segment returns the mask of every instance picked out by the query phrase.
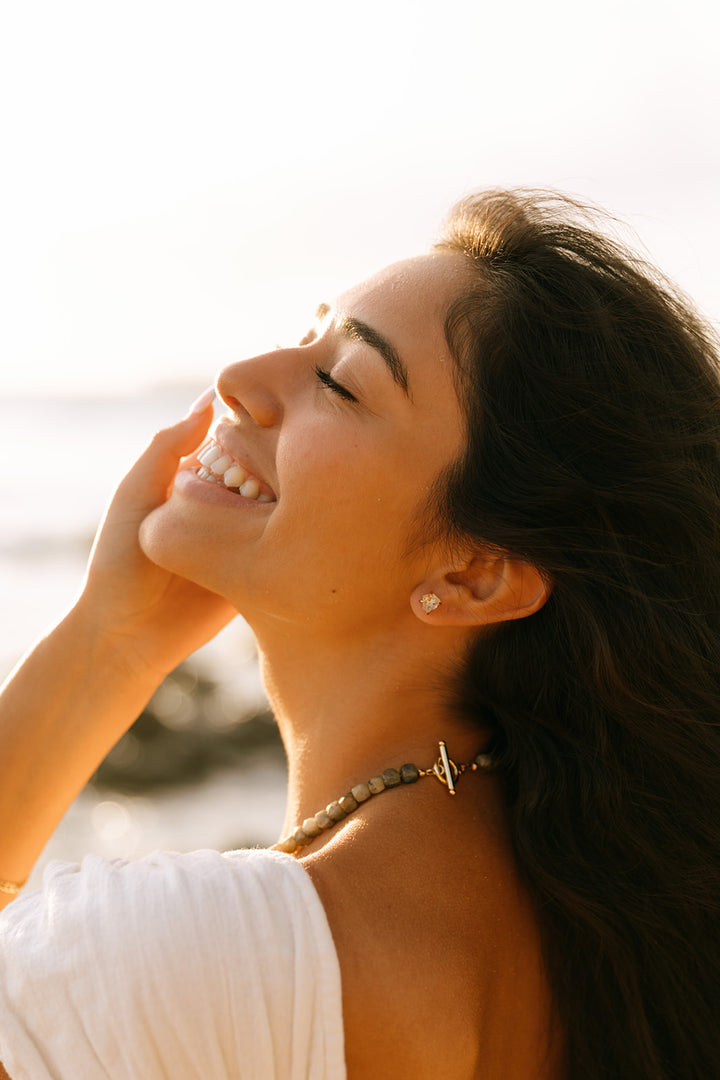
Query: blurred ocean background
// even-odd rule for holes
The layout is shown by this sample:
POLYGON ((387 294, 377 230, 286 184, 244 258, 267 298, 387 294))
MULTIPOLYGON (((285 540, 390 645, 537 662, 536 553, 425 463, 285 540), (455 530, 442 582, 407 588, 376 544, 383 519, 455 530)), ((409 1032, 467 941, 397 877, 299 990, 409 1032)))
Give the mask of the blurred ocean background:
MULTIPOLYGON (((46 863, 53 858, 79 860, 89 851, 109 857, 134 857, 156 849, 192 850, 203 846, 224 849, 275 842, 285 813, 285 761, 274 724, 269 720, 251 634, 239 618, 165 681, 134 728, 124 737, 66 815, 35 868, 32 881, 37 882, 46 863)), ((50 398, 19 396, 0 399, 0 592, 3 614, 0 624, 0 678, 6 675, 26 648, 64 613, 80 587, 95 528, 113 488, 156 429, 185 414, 199 387, 189 384, 125 395, 50 398)))

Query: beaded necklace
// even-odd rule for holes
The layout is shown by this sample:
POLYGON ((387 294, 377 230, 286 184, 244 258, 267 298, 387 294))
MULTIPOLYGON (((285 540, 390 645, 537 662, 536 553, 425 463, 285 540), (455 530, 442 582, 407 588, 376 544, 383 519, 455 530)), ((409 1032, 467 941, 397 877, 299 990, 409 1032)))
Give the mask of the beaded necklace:
POLYGON ((495 760, 488 753, 480 753, 471 762, 458 765, 449 757, 445 741, 439 741, 439 758, 429 769, 421 769, 411 763, 404 764, 400 769, 390 768, 362 783, 356 785, 347 793, 310 818, 306 819, 273 848, 288 854, 295 854, 324 831, 329 830, 356 810, 363 803, 386 790, 405 784, 411 784, 426 776, 433 776, 446 786, 450 795, 456 795, 455 780, 466 771, 492 771, 496 766, 495 760))

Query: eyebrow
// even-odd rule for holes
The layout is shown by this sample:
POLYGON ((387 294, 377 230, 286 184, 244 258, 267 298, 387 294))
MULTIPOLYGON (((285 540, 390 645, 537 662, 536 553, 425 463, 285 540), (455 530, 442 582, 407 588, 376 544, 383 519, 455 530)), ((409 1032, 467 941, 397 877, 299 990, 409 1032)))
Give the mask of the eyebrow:
MULTIPOLYGON (((375 349, 381 356, 394 381, 402 389, 406 396, 410 397, 408 374, 407 369, 394 346, 375 329, 352 315, 340 313, 336 323, 337 332, 346 339, 361 341, 375 349)), ((331 310, 328 304, 321 303, 316 312, 316 319, 323 320, 331 310)))

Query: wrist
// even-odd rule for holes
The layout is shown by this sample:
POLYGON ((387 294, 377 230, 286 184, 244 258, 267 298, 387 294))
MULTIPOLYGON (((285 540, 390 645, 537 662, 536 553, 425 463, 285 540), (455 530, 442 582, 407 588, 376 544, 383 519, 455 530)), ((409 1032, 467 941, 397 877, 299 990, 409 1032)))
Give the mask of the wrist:
POLYGON ((130 688, 134 688, 134 696, 142 700, 141 708, 167 676, 173 672, 197 646, 175 650, 171 643, 165 644, 153 631, 144 635, 134 629, 99 627, 92 620, 86 621, 82 617, 77 624, 73 619, 67 626, 67 630, 77 642, 82 653, 84 669, 91 681, 99 680, 105 696, 121 694, 130 688))
POLYGON ((99 618, 91 605, 84 603, 82 597, 57 625, 53 633, 66 640, 72 648, 78 676, 91 693, 97 686, 106 702, 121 691, 123 696, 129 693, 140 701, 140 709, 167 674, 159 665, 153 665, 145 654, 136 634, 106 624, 99 618))

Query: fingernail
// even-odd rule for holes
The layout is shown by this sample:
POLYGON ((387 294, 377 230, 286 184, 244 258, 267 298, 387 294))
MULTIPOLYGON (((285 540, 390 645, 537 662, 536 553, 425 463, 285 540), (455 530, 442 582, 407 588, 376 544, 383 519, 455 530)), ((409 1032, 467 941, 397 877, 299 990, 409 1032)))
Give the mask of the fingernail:
POLYGON ((211 386, 200 395, 190 408, 188 414, 189 415, 202 412, 209 406, 216 396, 216 392, 214 386, 211 386))

